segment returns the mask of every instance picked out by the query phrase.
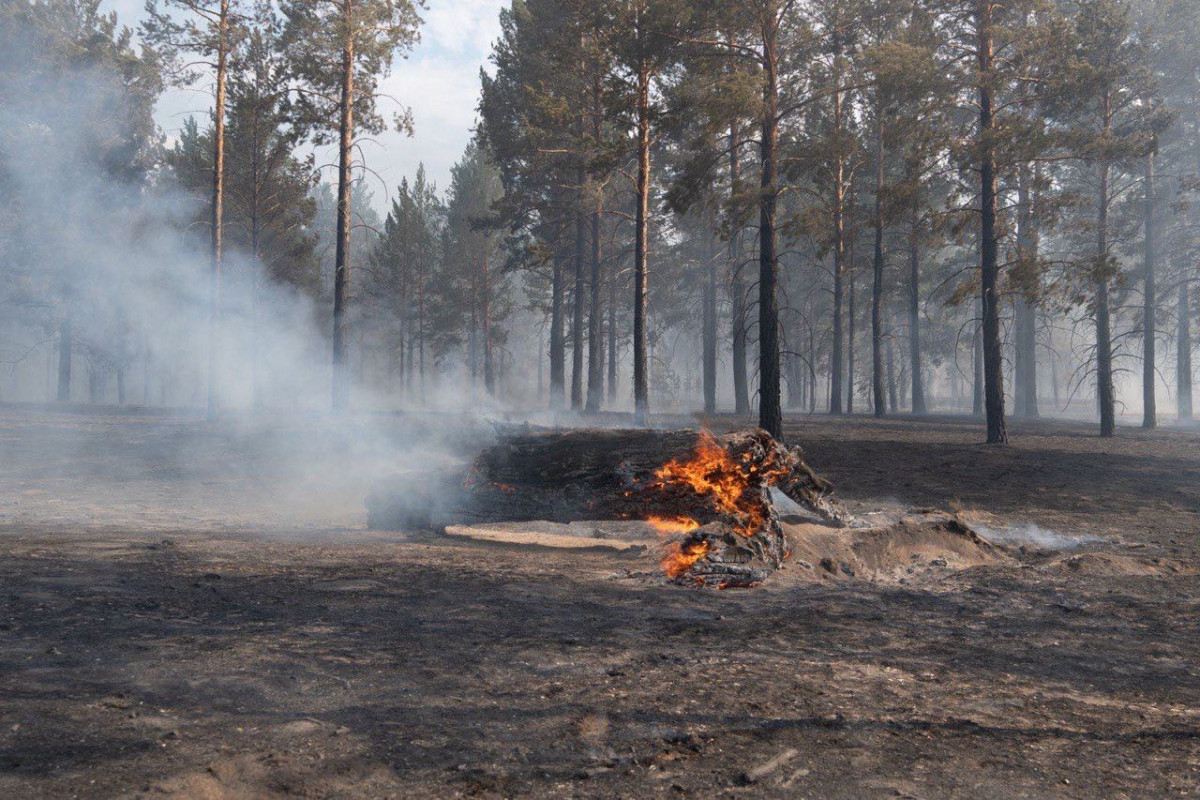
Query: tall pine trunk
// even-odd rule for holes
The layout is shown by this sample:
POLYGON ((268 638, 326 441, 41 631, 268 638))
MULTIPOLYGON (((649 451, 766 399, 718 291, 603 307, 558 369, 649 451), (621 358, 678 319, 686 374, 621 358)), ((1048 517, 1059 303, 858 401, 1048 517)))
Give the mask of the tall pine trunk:
MULTIPOLYGON (((1110 178, 1111 168, 1108 163, 1102 163, 1100 167, 1097 220, 1096 261, 1094 268, 1094 311, 1096 331, 1096 376, 1097 400, 1102 438, 1114 436, 1116 427, 1113 378, 1111 316, 1109 289, 1109 234, 1110 178)), ((1107 121, 1111 117, 1105 112, 1106 132, 1111 127, 1107 121)))
POLYGON ((718 277, 716 253, 707 252, 707 271, 703 294, 703 366, 704 409, 707 414, 714 414, 717 409, 717 306, 716 298, 718 277))
POLYGON ((206 413, 208 421, 216 421, 220 412, 218 385, 218 372, 221 317, 221 298, 223 231, 226 84, 229 14, 229 0, 221 0, 219 11, 214 118, 214 162, 213 166, 210 231, 212 261, 206 413))
POLYGON ((847 413, 852 414, 854 410, 855 386, 856 308, 856 272, 854 266, 853 248, 850 250, 848 264, 848 278, 849 288, 848 304, 847 347, 846 406, 847 413))
POLYGON ((1156 241, 1155 151, 1147 154, 1145 168, 1144 248, 1145 268, 1143 298, 1143 403, 1144 407, 1143 428, 1152 429, 1157 428, 1156 389, 1156 340, 1157 330, 1156 241))
POLYGON ((610 407, 616 405, 618 398, 618 348, 617 315, 618 289, 616 263, 610 271, 608 282, 609 293, 608 302, 608 318, 607 329, 608 339, 607 376, 607 388, 608 400, 610 407))
MULTIPOLYGON (((746 285, 741 273, 743 252, 743 233, 739 218, 735 219, 729 245, 731 309, 732 370, 735 410, 738 415, 750 414, 749 386, 747 356, 747 322, 746 285)), ((731 144, 729 158, 731 195, 736 193, 741 179, 740 157, 738 143, 741 133, 740 126, 735 123, 730 128, 731 144)), ((735 198, 731 197, 731 213, 737 215, 735 198)))
POLYGON ((872 374, 873 404, 874 414, 877 418, 885 415, 884 357, 883 348, 882 313, 882 303, 884 268, 884 219, 883 215, 884 129, 881 119, 877 129, 875 190, 873 224, 874 228, 873 271, 873 284, 871 306, 872 374))
POLYGON ((602 213, 602 194, 598 191, 597 206, 591 216, 591 264, 589 292, 588 355, 588 381, 586 410, 592 414, 600 411, 603 398, 604 366, 604 336, 601 227, 602 213))
POLYGON ((491 334, 491 300, 490 266, 488 260, 488 241, 486 236, 482 239, 480 261, 480 290, 478 299, 480 310, 484 382, 485 390, 490 397, 495 397, 497 389, 491 334))
POLYGON ((650 74, 644 63, 639 70, 637 78, 637 156, 638 160, 636 209, 635 220, 633 353, 633 378, 635 417, 638 424, 644 424, 649 410, 649 384, 646 323, 648 296, 648 247, 650 172, 650 125, 649 112, 650 74))
POLYGON ((841 140, 843 117, 843 101, 841 89, 841 48, 839 35, 835 32, 833 37, 834 57, 834 127, 835 143, 833 228, 834 250, 833 328, 832 333, 830 414, 843 414, 842 382, 843 378, 843 319, 845 256, 845 229, 844 216, 845 192, 845 164, 842 154, 841 140))
POLYGON ((1193 393, 1191 322, 1191 308, 1188 282, 1185 277, 1181 282, 1178 292, 1177 311, 1178 318, 1177 329, 1177 380, 1178 416, 1181 421, 1192 421, 1194 412, 1193 393))
MULTIPOLYGON (((1039 415, 1037 396, 1036 310, 1034 304, 1038 286, 1018 286, 1015 294, 1014 307, 1015 346, 1014 373, 1014 410, 1017 417, 1035 417, 1039 415)), ((1032 266, 1038 255, 1039 238, 1036 229, 1035 187, 1031 186, 1032 176, 1028 165, 1023 165, 1018 172, 1017 249, 1020 262, 1032 265, 1025 267, 1032 279, 1036 280, 1036 267, 1032 266)))
POLYGON ((573 298, 571 408, 580 411, 584 406, 583 384, 585 311, 587 276, 585 265, 586 261, 586 222, 583 214, 585 173, 581 168, 577 175, 579 189, 578 206, 576 210, 575 226, 574 293, 573 298))
POLYGON ((912 404, 910 409, 915 416, 927 414, 922 371, 920 269, 920 236, 921 214, 920 197, 919 193, 914 196, 909 244, 909 305, 908 309, 912 404))
POLYGON ((343 48, 342 63, 339 133, 339 151, 334 310, 332 351, 333 409, 334 414, 344 413, 349 407, 348 340, 348 304, 351 280, 352 180, 352 167, 354 136, 354 122, 353 111, 355 91, 354 77, 355 44, 354 37, 353 0, 343 0, 343 13, 346 36, 343 48))
POLYGON ((565 325, 564 316, 565 268, 562 243, 558 240, 559 235, 556 231, 556 238, 553 244, 551 294, 551 308, 549 352, 550 372, 549 404, 552 409, 562 408, 565 403, 565 325))
POLYGON ((973 381, 972 412, 973 416, 982 418, 985 413, 984 382, 984 363, 982 325, 982 298, 977 296, 975 309, 973 344, 973 381))
POLYGON ((1007 443, 1008 436, 1005 417, 999 308, 999 275, 996 170, 994 146, 995 126, 993 102, 994 40, 993 20, 994 0, 977 0, 976 13, 977 35, 977 57, 979 77, 979 121, 978 142, 980 146, 981 224, 980 230, 982 322, 981 326, 983 359, 984 406, 987 420, 987 444, 1007 443))
POLYGON ((774 8, 763 15, 763 104, 761 124, 760 239, 759 268, 759 426, 777 439, 782 439, 783 423, 781 406, 779 324, 777 301, 778 264, 776 218, 779 189, 777 155, 779 114, 778 55, 778 22, 774 8))

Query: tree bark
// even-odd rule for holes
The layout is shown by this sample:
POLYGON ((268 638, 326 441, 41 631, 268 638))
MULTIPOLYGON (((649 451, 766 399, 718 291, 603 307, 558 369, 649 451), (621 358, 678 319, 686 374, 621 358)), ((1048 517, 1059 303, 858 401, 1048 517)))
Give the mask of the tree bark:
POLYGON ((601 227, 602 211, 602 192, 598 189, 597 205, 591 216, 591 268, 588 343, 588 381, 586 409, 589 413, 596 413, 600 411, 603 399, 604 365, 604 317, 603 300, 601 227))
POLYGON ((835 32, 833 36, 834 60, 834 133, 835 137, 833 181, 834 185, 833 227, 834 239, 834 254, 833 328, 832 333, 830 414, 843 414, 842 382, 843 378, 843 322, 842 318, 844 298, 845 242, 844 208, 845 200, 845 164, 842 152, 843 99, 841 89, 841 54, 840 35, 835 32))
POLYGON ((1144 249, 1143 330, 1143 402, 1144 408, 1143 429, 1153 429, 1157 427, 1156 382, 1157 289, 1156 284, 1156 222, 1155 151, 1151 150, 1146 159, 1145 168, 1144 249))
MULTIPOLYGON (((1100 167, 1100 180, 1097 219, 1096 263, 1094 268, 1097 384, 1097 398, 1102 438, 1115 436, 1116 423, 1112 363, 1112 343, 1108 269, 1109 265, 1109 234, 1108 230, 1110 165, 1104 162, 1100 167)), ((1105 127, 1107 131, 1110 126, 1106 123, 1105 127)))
MULTIPOLYGON (((1038 417, 1035 302, 1037 286, 1018 285, 1014 294, 1014 412, 1017 417, 1038 417)), ((1037 258, 1038 240, 1036 229, 1036 213, 1031 173, 1028 165, 1022 165, 1018 172, 1017 247, 1019 265, 1033 273, 1036 267, 1027 266, 1037 258)), ((1023 275, 1028 280, 1035 275, 1023 275)))
POLYGON ((608 317, 607 332, 608 336, 607 385, 608 401, 610 406, 615 406, 618 400, 618 347, 617 318, 618 286, 616 272, 616 263, 611 271, 608 280, 609 293, 608 304, 608 317))
MULTIPOLYGON (((732 364, 735 414, 746 415, 750 413, 749 387, 747 357, 747 327, 746 286, 741 274, 743 250, 743 234, 739 219, 735 219, 729 247, 730 272, 732 364)), ((730 171, 731 193, 736 193, 740 180, 740 157, 738 147, 738 139, 741 134, 740 127, 735 123, 731 128, 730 171)), ((731 213, 737 214, 735 198, 731 198, 731 213)))
POLYGON ((552 409, 563 408, 566 399, 565 388, 565 341, 564 296, 565 267, 561 244, 557 233, 553 244, 552 267, 550 335, 549 351, 550 373, 549 404, 552 409))
POLYGON ((987 422, 987 444, 1000 444, 1009 442, 1005 417, 999 309, 999 265, 998 254, 996 169, 993 139, 995 130, 992 87, 994 48, 993 14, 994 0, 977 0, 976 10, 977 38, 977 56, 979 76, 979 121, 978 142, 981 152, 980 176, 981 192, 981 219, 980 236, 981 262, 982 332, 984 403, 987 422))
POLYGON ((908 308, 912 406, 911 410, 914 415, 925 415, 927 411, 922 370, 921 315, 920 270, 920 233, 921 215, 920 197, 919 192, 913 199, 913 216, 910 229, 909 252, 909 304, 908 308))
POLYGON ((213 168, 210 230, 211 257, 212 261, 206 415, 208 421, 216 421, 220 412, 218 380, 221 315, 221 293, 222 271, 225 135, 226 76, 227 69, 229 9, 228 0, 221 0, 219 11, 214 118, 214 164, 213 168))
POLYGON ((572 328, 572 362, 571 409, 580 410, 584 407, 583 363, 584 353, 585 305, 586 300, 585 289, 587 284, 585 267, 586 257, 586 222, 583 214, 584 202, 584 185, 587 175, 581 168, 577 176, 579 184, 579 202, 576 210, 575 229, 575 269, 572 328))
POLYGON ((873 365, 872 379, 874 415, 878 418, 885 416, 883 333, 882 328, 882 303, 884 268, 884 218, 883 214, 884 132, 883 123, 880 119, 877 129, 874 214, 873 282, 871 312, 872 359, 873 365))
POLYGON ((342 81, 340 103, 337 226, 335 264, 335 286, 332 355, 333 400, 332 405, 334 414, 344 414, 349 408, 348 342, 349 336, 348 304, 351 283, 352 167, 354 136, 353 108, 355 91, 354 72, 355 50, 353 12, 353 0, 343 0, 343 18, 346 34, 341 65, 342 81))
POLYGON ((649 411, 649 382, 646 325, 648 294, 648 242, 650 175, 650 127, 649 110, 650 76, 648 68, 643 63, 637 77, 637 154, 638 162, 635 224, 634 289, 633 378, 635 417, 638 424, 644 424, 649 411))
POLYGON ((973 416, 982 418, 985 412, 984 387, 984 362, 982 332, 982 299, 977 297, 974 324, 973 345, 973 381, 972 412, 973 416))
POLYGON ((856 366, 855 361, 856 335, 856 274, 853 251, 851 247, 848 263, 848 274, 849 284, 847 332, 846 348, 847 352, 846 397, 846 410, 848 414, 853 414, 854 410, 856 366))
POLYGON ((783 440, 783 425, 781 404, 779 327, 777 301, 777 279, 778 269, 776 217, 779 188, 777 154, 779 112, 778 55, 778 19, 772 3, 762 18, 763 109, 761 123, 760 239, 759 270, 759 396, 760 400, 759 426, 777 439, 783 440))
POLYGON ((717 409, 717 304, 716 300, 718 276, 716 254, 710 251, 707 255, 707 273, 703 293, 703 377, 704 409, 707 414, 714 414, 717 409))
POLYGON ((1191 318, 1191 307, 1188 281, 1183 279, 1179 288, 1177 306, 1178 321, 1177 326, 1177 380, 1178 416, 1181 421, 1192 421, 1194 413, 1193 392, 1191 318))

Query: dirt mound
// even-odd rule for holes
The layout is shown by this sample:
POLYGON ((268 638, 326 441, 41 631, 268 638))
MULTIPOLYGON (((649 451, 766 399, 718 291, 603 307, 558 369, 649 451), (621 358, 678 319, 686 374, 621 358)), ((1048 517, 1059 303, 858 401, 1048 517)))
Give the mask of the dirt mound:
POLYGON ((904 519, 887 527, 838 529, 812 524, 785 524, 784 528, 792 549, 791 564, 801 566, 800 572, 819 580, 861 579, 874 580, 906 580, 932 572, 1005 563, 1012 560, 999 549, 953 518, 941 516, 931 516, 904 519))
POLYGON ((1150 556, 1134 556, 1103 552, 1092 552, 1059 557, 1048 562, 1043 567, 1046 571, 1087 576, 1117 577, 1122 576, 1145 577, 1159 577, 1177 575, 1195 575, 1196 570, 1173 560, 1150 556))

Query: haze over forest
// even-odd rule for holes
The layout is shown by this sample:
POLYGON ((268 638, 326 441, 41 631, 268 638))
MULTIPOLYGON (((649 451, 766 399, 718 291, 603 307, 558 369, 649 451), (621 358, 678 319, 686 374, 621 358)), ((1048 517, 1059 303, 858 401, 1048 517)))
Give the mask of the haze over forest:
POLYGON ((1125 425, 1192 420, 1198 297, 1200 154, 1200 7, 1189 0, 750 0, 517 1, 503 7, 486 69, 462 85, 399 79, 422 55, 425 19, 438 25, 433 47, 448 48, 455 19, 469 27, 482 5, 398 0, 159 0, 128 20, 90 0, 0 0, 0 400, 205 408, 210 418, 241 412, 482 408, 632 412, 638 423, 659 412, 737 411, 779 435, 784 412, 973 413, 986 420, 988 441, 1006 440, 1005 417, 1063 414, 1097 420, 1104 436, 1125 425), (422 130, 410 107, 448 105, 476 123, 444 186, 421 167, 402 177, 380 170, 408 140, 384 132, 422 130), (155 108, 186 91, 211 107, 167 131, 155 108))

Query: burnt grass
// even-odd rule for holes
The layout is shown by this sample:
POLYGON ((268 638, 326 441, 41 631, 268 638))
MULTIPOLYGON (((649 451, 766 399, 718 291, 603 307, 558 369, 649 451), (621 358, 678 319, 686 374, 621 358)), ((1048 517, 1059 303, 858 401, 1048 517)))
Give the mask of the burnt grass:
POLYGON ((281 497, 281 470, 227 435, 195 421, 41 415, 12 409, 0 413, 0 792, 9 797, 504 797, 1191 797, 1200 791, 1200 517, 1200 432, 1123 430, 1112 442, 1097 439, 1090 426, 1060 422, 1016 423, 1011 447, 986 448, 972 420, 791 419, 789 435, 859 514, 883 505, 952 507, 1098 540, 1078 550, 1120 555, 1121 569, 1062 568, 1061 554, 1014 550, 1013 564, 942 573, 912 584, 773 580, 757 591, 713 592, 669 585, 624 556, 449 542, 429 532, 367 533, 354 513, 305 525, 270 505, 255 522, 255 501, 281 497), (132 455, 110 473, 102 464, 115 451, 132 455))

